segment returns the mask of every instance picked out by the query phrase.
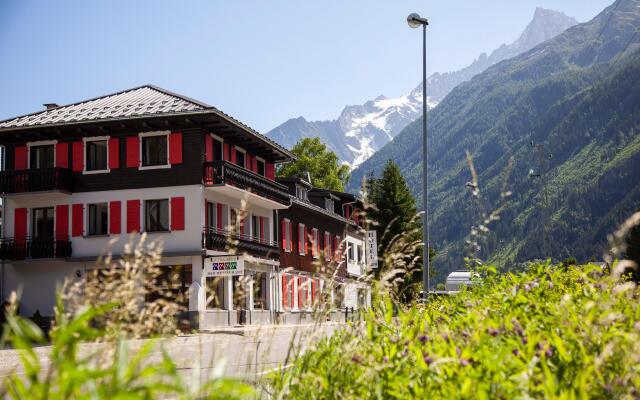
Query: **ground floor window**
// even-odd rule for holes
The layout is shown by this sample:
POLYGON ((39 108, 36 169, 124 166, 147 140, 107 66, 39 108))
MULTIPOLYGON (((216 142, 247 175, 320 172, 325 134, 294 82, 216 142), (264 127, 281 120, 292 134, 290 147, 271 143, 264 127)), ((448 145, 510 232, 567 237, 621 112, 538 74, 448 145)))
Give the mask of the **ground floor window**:
POLYGON ((248 277, 244 276, 233 276, 233 299, 234 309, 246 309, 247 305, 247 296, 248 294, 246 289, 247 287, 246 282, 247 284, 248 277))
POLYGON ((206 309, 210 309, 215 310, 224 309, 225 304, 224 299, 224 285, 225 277, 207 277, 206 280, 206 309))
POLYGON ((155 278, 155 285, 154 289, 148 296, 148 301, 152 301, 161 298, 173 301, 181 305, 188 310, 189 302, 189 290, 192 280, 192 265, 173 265, 171 266, 158 266, 159 273, 155 278))
POLYGON ((265 272, 258 272, 254 275, 253 282, 253 309, 265 310, 268 309, 267 302, 267 296, 268 274, 265 272))
POLYGON ((104 235, 108 234, 108 207, 107 203, 100 203, 98 204, 91 204, 88 206, 89 210, 89 215, 88 220, 89 230, 88 235, 104 235))
POLYGON ((357 298, 358 306, 359 308, 363 308, 367 306, 367 290, 364 288, 358 288, 357 291, 357 298))
POLYGON ((344 285, 340 284, 336 284, 336 285, 333 290, 333 299, 334 307, 337 308, 341 308, 343 307, 344 295, 344 285))

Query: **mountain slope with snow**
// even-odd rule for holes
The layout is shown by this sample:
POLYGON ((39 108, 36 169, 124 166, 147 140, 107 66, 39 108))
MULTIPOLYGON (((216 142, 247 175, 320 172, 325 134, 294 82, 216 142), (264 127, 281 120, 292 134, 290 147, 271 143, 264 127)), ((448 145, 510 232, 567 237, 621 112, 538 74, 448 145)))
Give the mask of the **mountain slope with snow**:
MULTIPOLYGON (((422 85, 420 84, 408 94, 395 98, 380 96, 361 105, 345 106, 337 120, 323 121, 309 121, 302 117, 291 119, 268 132, 267 136, 288 148, 292 148, 301 137, 319 137, 344 162, 354 168, 358 166, 391 140, 410 123, 421 115, 422 105, 422 85)), ((457 85, 472 78, 494 64, 522 53, 555 36, 578 22, 560 12, 537 8, 531 21, 517 40, 509 45, 502 45, 488 56, 484 53, 469 66, 461 70, 443 74, 435 73, 428 78, 428 95, 427 104, 429 108, 433 108, 457 85)))

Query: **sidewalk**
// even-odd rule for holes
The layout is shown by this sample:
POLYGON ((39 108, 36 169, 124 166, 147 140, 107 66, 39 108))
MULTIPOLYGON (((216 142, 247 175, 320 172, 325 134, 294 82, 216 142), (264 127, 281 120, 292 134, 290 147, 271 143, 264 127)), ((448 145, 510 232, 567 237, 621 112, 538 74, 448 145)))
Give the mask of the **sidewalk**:
MULTIPOLYGON (((254 379, 266 371, 274 369, 285 362, 292 347, 299 345, 303 349, 320 338, 330 335, 347 325, 331 322, 320 325, 313 324, 303 325, 263 325, 234 327, 158 339, 151 339, 157 342, 157 348, 149 354, 148 362, 161 361, 163 348, 167 352, 182 372, 194 379, 205 380, 213 375, 235 377, 246 379, 254 379)), ((0 379, 15 371, 22 372, 18 350, 0 350, 0 379)), ((105 345, 100 343, 86 343, 80 346, 80 355, 86 355, 100 350, 105 345)), ((39 346, 35 350, 46 369, 51 346, 39 346)), ((133 352, 140 348, 148 339, 129 340, 130 351, 133 352)))

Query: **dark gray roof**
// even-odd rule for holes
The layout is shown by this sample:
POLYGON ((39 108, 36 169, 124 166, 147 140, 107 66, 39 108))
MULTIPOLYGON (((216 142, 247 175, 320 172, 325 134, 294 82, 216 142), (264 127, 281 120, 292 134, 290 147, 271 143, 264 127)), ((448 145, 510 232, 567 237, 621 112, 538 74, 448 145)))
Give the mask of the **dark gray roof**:
POLYGON ((296 159, 291 152, 248 126, 210 105, 166 90, 152 85, 142 86, 99 97, 59 107, 0 121, 0 131, 7 131, 50 126, 134 118, 152 117, 165 115, 186 114, 215 114, 278 148, 282 152, 291 158, 296 159))
POLYGON ((355 222, 342 216, 342 215, 329 211, 310 202, 302 200, 294 196, 290 196, 292 204, 297 204, 301 206, 305 207, 309 209, 323 214, 345 223, 356 226, 355 222))

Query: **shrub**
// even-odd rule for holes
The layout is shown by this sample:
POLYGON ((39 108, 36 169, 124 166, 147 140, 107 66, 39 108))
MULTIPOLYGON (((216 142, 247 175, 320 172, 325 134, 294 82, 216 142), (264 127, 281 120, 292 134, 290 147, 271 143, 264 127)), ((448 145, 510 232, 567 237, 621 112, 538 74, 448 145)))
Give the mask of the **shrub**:
POLYGON ((362 325, 335 335, 298 357, 292 366, 272 374, 269 380, 277 398, 305 399, 336 398, 356 399, 377 398, 456 398, 491 399, 537 398, 638 398, 640 383, 640 292, 634 283, 617 281, 595 266, 561 268, 547 264, 533 264, 525 273, 490 274, 478 285, 453 296, 445 296, 431 300, 426 304, 401 309, 394 315, 394 305, 388 298, 380 301, 366 317, 362 325))

